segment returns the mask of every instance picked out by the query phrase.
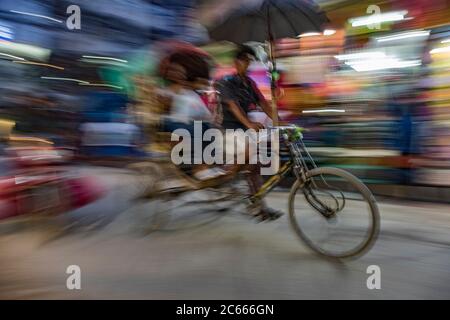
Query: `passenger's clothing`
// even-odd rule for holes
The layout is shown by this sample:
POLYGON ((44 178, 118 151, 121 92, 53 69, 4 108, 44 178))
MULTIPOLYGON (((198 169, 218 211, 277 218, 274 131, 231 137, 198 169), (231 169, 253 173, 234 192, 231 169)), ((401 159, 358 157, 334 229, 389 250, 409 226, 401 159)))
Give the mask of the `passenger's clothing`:
MULTIPOLYGON (((199 95, 194 90, 186 90, 182 89, 177 93, 172 93, 172 102, 170 114, 162 118, 161 125, 161 130, 164 132, 168 132, 172 133, 178 129, 185 129, 190 133, 191 139, 191 152, 194 152, 194 146, 196 142, 205 147, 205 142, 203 142, 203 134, 207 129, 211 128, 212 119, 212 115, 199 95), (201 130, 200 135, 195 135, 195 125, 194 121, 201 121, 201 130)), ((192 163, 194 163, 195 159, 191 158, 192 163)), ((203 159, 199 159, 200 163, 203 159)))
POLYGON ((194 121, 212 122, 212 116, 209 110, 199 95, 195 91, 182 89, 180 92, 173 94, 172 99, 172 103, 170 112, 169 116, 164 117, 174 122, 190 124, 194 121))

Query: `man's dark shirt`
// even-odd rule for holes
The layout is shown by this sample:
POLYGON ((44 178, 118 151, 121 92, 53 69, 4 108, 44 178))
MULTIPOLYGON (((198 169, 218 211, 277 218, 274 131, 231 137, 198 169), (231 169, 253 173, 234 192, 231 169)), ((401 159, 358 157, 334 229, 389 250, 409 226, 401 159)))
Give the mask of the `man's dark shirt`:
POLYGON ((238 75, 225 76, 225 77, 217 82, 216 88, 220 93, 220 99, 223 117, 222 127, 226 129, 247 129, 234 115, 230 110, 229 105, 225 102, 230 100, 234 101, 242 110, 246 114, 249 112, 252 105, 257 105, 261 100, 261 94, 258 89, 255 82, 246 75, 246 81, 238 75))

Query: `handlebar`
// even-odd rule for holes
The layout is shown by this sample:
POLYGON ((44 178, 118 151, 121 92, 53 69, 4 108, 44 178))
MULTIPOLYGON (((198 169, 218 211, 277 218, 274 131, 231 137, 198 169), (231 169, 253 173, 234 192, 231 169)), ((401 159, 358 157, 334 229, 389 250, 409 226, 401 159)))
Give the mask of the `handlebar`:
POLYGON ((290 125, 286 126, 269 126, 268 129, 275 130, 277 129, 282 131, 285 130, 295 130, 300 132, 309 131, 310 131, 309 129, 297 126, 298 125, 290 125))
POLYGON ((303 139, 303 132, 305 131, 309 131, 308 129, 294 125, 290 125, 286 126, 280 126, 268 127, 269 130, 280 130, 283 136, 286 141, 295 141, 303 139))

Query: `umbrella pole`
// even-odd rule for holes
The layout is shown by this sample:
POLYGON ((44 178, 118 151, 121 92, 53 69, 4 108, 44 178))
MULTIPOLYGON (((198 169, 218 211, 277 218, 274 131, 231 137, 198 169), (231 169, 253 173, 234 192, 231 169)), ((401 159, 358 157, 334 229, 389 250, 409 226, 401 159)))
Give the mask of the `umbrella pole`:
POLYGON ((267 13, 267 28, 269 40, 269 59, 271 63, 270 71, 271 75, 271 92, 272 100, 271 98, 272 114, 272 118, 273 126, 278 126, 278 119, 277 100, 276 87, 277 89, 276 79, 274 79, 274 74, 276 71, 276 63, 274 53, 275 43, 271 27, 270 12, 268 8, 267 13))
POLYGON ((277 88, 276 79, 274 79, 274 74, 276 71, 276 66, 275 61, 273 57, 273 50, 274 44, 272 40, 269 43, 270 56, 271 64, 271 92, 272 100, 271 98, 272 114, 273 126, 277 126, 278 124, 278 120, 277 99, 277 95, 276 90, 277 88))

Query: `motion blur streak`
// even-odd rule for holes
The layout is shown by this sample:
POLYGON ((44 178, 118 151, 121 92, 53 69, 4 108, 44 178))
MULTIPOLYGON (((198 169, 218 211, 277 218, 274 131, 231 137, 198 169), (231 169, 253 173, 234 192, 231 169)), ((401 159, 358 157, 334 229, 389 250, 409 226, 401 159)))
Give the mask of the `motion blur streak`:
MULTIPOLYGON (((212 40, 214 27, 225 23, 231 12, 249 9, 263 0, 0 0, 0 299, 121 299, 291 299, 308 298, 331 299, 450 299, 450 72, 450 6, 448 0, 297 0, 298 4, 324 13, 321 23, 285 15, 303 28, 297 29, 281 18, 271 26, 297 32, 289 38, 275 36, 272 49, 268 42, 248 41, 257 58, 235 61, 236 43, 212 40), (147 201, 138 196, 161 185, 178 191, 178 170, 193 179, 196 168, 180 166, 169 172, 158 166, 169 161, 174 142, 170 141, 170 123, 186 128, 194 117, 215 128, 224 124, 222 80, 249 63, 248 74, 269 104, 275 101, 281 125, 304 126, 303 140, 318 167, 340 167, 360 178, 371 190, 380 206, 381 232, 374 248, 357 261, 334 263, 316 256, 290 232, 286 202, 296 176, 290 172, 282 185, 269 194, 267 205, 287 213, 277 221, 258 224, 246 215, 246 206, 200 202, 211 197, 209 190, 196 191, 171 198, 162 194, 147 201), (66 290, 66 268, 73 264, 81 268, 82 290, 66 290), (382 290, 369 290, 366 285, 368 266, 381 268, 382 290), (67 11, 72 4, 80 7, 80 13, 67 11), (150 159, 156 166, 141 165, 150 159), (198 200, 195 205, 186 205, 186 201, 198 200)), ((249 103, 250 126, 269 126, 273 123, 259 104, 249 103)), ((361 207, 352 204, 350 225, 359 227, 361 207)), ((244 21, 238 28, 256 36, 262 29, 244 21)), ((249 86, 235 90, 246 99, 264 99, 245 96, 249 86)), ((281 162, 289 161, 290 155, 281 147, 281 162)), ((223 169, 201 164, 216 173, 223 169)), ((271 0, 280 4, 289 0, 271 0)))

